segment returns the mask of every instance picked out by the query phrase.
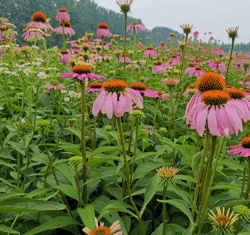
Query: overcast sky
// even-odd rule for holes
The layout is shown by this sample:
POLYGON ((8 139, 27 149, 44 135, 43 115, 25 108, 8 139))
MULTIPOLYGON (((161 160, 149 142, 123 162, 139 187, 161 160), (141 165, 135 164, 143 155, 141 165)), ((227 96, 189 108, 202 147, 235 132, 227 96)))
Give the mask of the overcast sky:
MULTIPOLYGON (((248 43, 250 40, 250 0, 134 0, 131 6, 131 11, 128 15, 141 19, 148 30, 152 29, 157 26, 166 27, 181 32, 180 24, 193 24, 192 33, 196 31, 200 32, 199 37, 204 41, 204 32, 212 32, 211 36, 226 43, 230 42, 226 30, 227 28, 239 26, 238 34, 238 38, 236 38, 236 43, 248 43)), ((92 0, 100 6, 110 9, 116 12, 120 12, 120 9, 115 0, 92 0)), ((206 42, 209 37, 207 33, 206 38, 206 42)))

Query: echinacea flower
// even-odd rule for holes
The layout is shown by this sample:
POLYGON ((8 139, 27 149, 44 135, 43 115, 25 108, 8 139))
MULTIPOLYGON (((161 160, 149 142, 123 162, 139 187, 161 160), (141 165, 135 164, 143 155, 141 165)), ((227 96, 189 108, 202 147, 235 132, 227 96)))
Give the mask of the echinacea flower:
POLYGON ((162 72, 166 72, 166 69, 164 63, 161 61, 156 61, 156 62, 152 69, 152 73, 162 72))
POLYGON ((214 136, 219 136, 223 135, 226 136, 234 134, 238 135, 238 131, 243 131, 242 120, 241 122, 242 115, 241 110, 236 106, 230 102, 230 95, 226 91, 216 90, 210 90, 203 93, 202 98, 203 102, 198 104, 191 109, 188 114, 187 118, 186 123, 197 128, 197 131, 200 136, 202 136, 207 123, 210 134, 214 136))
POLYGON ((233 226, 232 226, 237 220, 238 215, 232 216, 234 215, 234 211, 230 212, 230 207, 228 210, 226 214, 225 215, 225 210, 224 206, 221 212, 221 209, 218 207, 216 207, 217 212, 217 216, 212 210, 210 210, 211 214, 209 214, 209 216, 212 220, 213 222, 212 227, 213 225, 213 232, 215 232, 217 234, 233 234, 233 226))
POLYGON ((110 31, 108 30, 109 28, 108 24, 104 23, 100 23, 98 24, 97 37, 108 37, 108 38, 112 37, 112 35, 110 31))
POLYGON ((167 63, 172 64, 178 64, 179 65, 183 63, 177 58, 177 55, 172 55, 171 57, 167 62, 167 63))
POLYGON ((147 47, 144 53, 144 56, 147 57, 157 57, 159 54, 155 51, 153 47, 147 47))
POLYGON ((104 226, 104 223, 102 222, 101 221, 99 226, 97 218, 95 218, 95 223, 96 227, 91 230, 89 228, 85 227, 84 227, 82 231, 86 234, 89 235, 121 235, 123 234, 122 231, 117 232, 121 227, 119 223, 119 220, 115 221, 110 227, 104 226))
POLYGON ((195 75, 193 76, 199 77, 205 73, 202 69, 201 71, 201 67, 198 66, 197 68, 196 66, 194 71, 189 74, 191 75, 195 75))
POLYGON ((237 33, 239 28, 239 26, 238 26, 234 28, 233 27, 226 30, 230 38, 235 39, 237 37, 237 33))
POLYGON ((185 24, 179 26, 183 29, 183 31, 186 35, 190 33, 192 28, 193 28, 193 25, 185 24))
POLYGON ((90 79, 93 80, 103 81, 100 79, 105 77, 97 74, 93 74, 92 71, 92 70, 89 66, 83 65, 76 65, 72 67, 72 72, 70 73, 61 73, 60 76, 67 79, 72 77, 82 81, 82 82, 86 82, 90 80, 90 79))
POLYGON ((185 69, 184 74, 187 74, 189 71, 190 74, 195 71, 195 64, 191 62, 190 64, 189 62, 189 66, 185 69))
POLYGON ((135 31, 136 33, 137 34, 142 31, 146 31, 145 27, 142 25, 141 25, 137 22, 132 22, 131 24, 127 26, 127 33, 131 28, 131 31, 132 35, 135 31))
POLYGON ((244 222, 249 223, 250 221, 250 209, 244 205, 237 205, 233 207, 235 214, 236 214, 240 217, 238 218, 244 221, 244 222))
POLYGON ((241 89, 237 89, 229 88, 231 89, 227 89, 227 91, 229 94, 231 98, 230 102, 237 106, 241 111, 242 113, 242 117, 245 123, 246 122, 249 120, 250 120, 250 104, 248 100, 246 100, 246 95, 245 97, 244 91, 240 90, 241 89))
POLYGON ((103 86, 103 84, 102 83, 92 82, 94 83, 90 83, 88 88, 87 86, 85 89, 87 93, 91 92, 93 93, 97 92, 99 93, 103 91, 104 91, 103 86))
POLYGON ((57 82, 52 82, 50 83, 45 85, 44 88, 50 90, 50 89, 54 89, 56 92, 57 89, 62 90, 60 89, 65 89, 65 85, 63 84, 61 84, 57 82))
POLYGON ((56 18, 58 21, 70 21, 70 16, 69 18, 68 10, 64 8, 60 8, 59 10, 58 8, 58 12, 56 18))
POLYGON ((211 63, 208 65, 212 68, 210 69, 215 69, 225 72, 226 70, 225 65, 221 64, 221 62, 219 61, 215 61, 211 63))
POLYGON ((145 83, 139 82, 134 82, 129 85, 130 88, 135 90, 141 95, 143 94, 144 96, 154 98, 159 98, 159 96, 157 92, 157 91, 152 90, 148 89, 147 90, 147 85, 145 83))
POLYGON ((234 155, 239 154, 238 158, 239 157, 250 157, 250 137, 245 137, 241 139, 241 143, 238 145, 236 145, 228 147, 229 151, 227 151, 227 154, 232 156, 229 157, 236 156, 234 155))
POLYGON ((157 169, 158 174, 160 177, 165 183, 166 184, 174 184, 175 182, 175 178, 174 180, 175 175, 179 172, 179 170, 173 167, 164 167, 157 169))
POLYGON ((116 2, 119 6, 120 7, 122 12, 125 14, 127 14, 129 12, 131 4, 133 3, 133 0, 117 0, 116 2))
POLYGON ((198 90, 192 97, 187 105, 185 113, 185 116, 188 116, 189 111, 196 105, 199 103, 201 103, 202 97, 202 93, 209 90, 223 90, 226 84, 224 80, 220 74, 212 72, 206 72, 196 81, 196 85, 198 90))
POLYGON ((104 115, 105 113, 110 120, 113 116, 114 113, 116 117, 121 117, 123 116, 125 112, 129 112, 131 115, 133 111, 133 101, 135 102, 136 106, 140 108, 141 110, 143 107, 143 100, 140 94, 136 91, 130 88, 127 88, 127 86, 126 82, 121 80, 116 80, 118 81, 106 81, 103 85, 104 91, 99 94, 93 105, 93 107, 92 112, 94 116, 97 116, 98 112, 101 110, 104 115))
POLYGON ((53 30, 52 26, 48 23, 47 24, 47 19, 45 15, 41 12, 35 12, 32 17, 31 19, 32 21, 26 24, 26 26, 31 27, 38 27, 36 28, 45 30, 45 32, 49 31, 53 31, 53 30))
POLYGON ((64 33, 65 35, 69 34, 71 36, 75 35, 75 32, 71 26, 71 23, 68 21, 67 20, 63 21, 60 21, 59 26, 58 28, 54 29, 55 33, 59 34, 63 34, 63 25, 62 27, 63 22, 64 22, 64 33))
POLYGON ((162 82, 168 86, 171 87, 175 86, 181 81, 178 79, 164 78, 165 79, 161 79, 161 83, 162 82))
POLYGON ((36 27, 26 27, 25 32, 22 36, 23 37, 24 37, 25 42, 26 40, 30 40, 35 39, 35 40, 40 39, 44 39, 43 34, 43 32, 36 27))
POLYGON ((61 57, 59 57, 59 61, 63 64, 71 62, 70 61, 70 56, 68 55, 68 51, 66 50, 60 50, 61 57))

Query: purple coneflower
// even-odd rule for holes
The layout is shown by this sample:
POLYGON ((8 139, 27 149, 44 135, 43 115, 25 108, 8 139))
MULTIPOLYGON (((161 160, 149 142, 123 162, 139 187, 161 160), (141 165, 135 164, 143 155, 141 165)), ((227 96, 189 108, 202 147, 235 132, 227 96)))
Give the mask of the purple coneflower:
POLYGON ((65 85, 64 84, 60 84, 57 82, 52 82, 50 83, 45 85, 44 88, 48 90, 53 89, 56 91, 58 88, 60 90, 65 89, 65 85))
POLYGON ((87 93, 91 92, 94 93, 96 92, 101 93, 103 90, 104 92, 103 85, 102 83, 92 82, 94 83, 90 83, 88 88, 87 86, 85 89, 87 93))
POLYGON ((141 25, 137 22, 132 22, 131 24, 127 26, 127 33, 131 28, 131 33, 133 34, 135 30, 136 34, 137 34, 142 31, 146 31, 145 27, 142 25, 141 25))
POLYGON ((108 38, 112 37, 112 35, 110 31, 108 30, 109 28, 108 24, 104 23, 100 23, 98 24, 97 37, 108 37, 108 38))
POLYGON ((184 74, 188 74, 186 73, 190 72, 190 74, 195 71, 195 64, 191 62, 190 64, 189 62, 189 66, 185 69, 184 74))
POLYGON ((32 21, 26 24, 26 26, 31 27, 38 27, 36 28, 45 30, 45 32, 49 31, 53 31, 53 30, 52 26, 48 23, 47 24, 47 19, 43 13, 41 12, 35 12, 32 17, 31 19, 32 21))
POLYGON ((152 90, 148 89, 147 90, 147 85, 145 83, 139 82, 135 82, 133 83, 132 83, 128 86, 132 89, 135 90, 141 95, 143 94, 144 96, 154 98, 159 98, 159 96, 157 92, 157 91, 152 90))
POLYGON ((58 21, 70 21, 70 16, 69 18, 68 10, 64 8, 60 8, 59 10, 58 8, 58 12, 56 18, 58 21))
POLYGON ((60 52, 62 56, 63 57, 59 57, 59 61, 63 64, 71 62, 70 61, 70 57, 67 50, 60 50, 60 52))
POLYGON ((205 73, 202 69, 201 71, 201 67, 197 66, 199 67, 195 67, 195 70, 190 73, 190 75, 195 75, 193 76, 200 77, 201 76, 205 73))
POLYGON ((178 64, 179 65, 183 63, 177 58, 177 55, 173 54, 175 55, 170 56, 172 57, 167 61, 167 63, 172 64, 178 64))
POLYGON ((232 146, 228 147, 229 151, 227 151, 228 155, 231 155, 231 157, 237 154, 241 154, 237 157, 250 157, 250 137, 245 137, 241 139, 241 144, 239 145, 232 146))
POLYGON ((202 98, 203 102, 198 104, 192 108, 188 114, 187 118, 186 123, 196 127, 199 135, 201 136, 203 135, 206 124, 207 123, 210 134, 214 136, 219 136, 223 135, 226 136, 234 134, 238 135, 238 131, 243 131, 242 120, 241 122, 242 115, 241 110, 230 101, 230 96, 227 92, 219 90, 210 90, 203 93, 202 98))
POLYGON ((61 73, 60 76, 67 79, 72 77, 81 80, 83 83, 89 81, 90 79, 93 80, 103 81, 100 79, 105 77, 100 75, 94 74, 92 73, 92 69, 88 66, 82 65, 76 65, 72 67, 72 72, 70 73, 61 73))
POLYGON ((210 68, 215 70, 216 69, 221 71, 226 72, 226 70, 225 65, 221 64, 221 62, 219 61, 215 61, 209 64, 209 66, 212 67, 210 68))
POLYGON ((43 34, 43 32, 36 27, 26 27, 25 32, 22 36, 23 37, 24 37, 25 42, 26 40, 39 39, 44 39, 43 34))
POLYGON ((106 81, 103 85, 104 91, 99 94, 93 105, 93 107, 92 112, 94 116, 98 116, 97 115, 100 110, 103 114, 106 114, 109 119, 112 119, 114 113, 116 117, 121 117, 123 116, 125 112, 129 112, 131 115, 133 111, 133 101, 135 102, 136 106, 140 108, 141 110, 143 107, 143 100, 140 94, 136 91, 130 88, 127 88, 127 85, 125 81, 119 80, 115 80, 117 81, 106 81))
POLYGON ((61 21, 59 24, 59 27, 53 30, 58 34, 63 34, 63 25, 62 27, 63 22, 64 22, 64 33, 65 35, 69 34, 71 36, 75 35, 75 32, 71 26, 71 23, 68 21, 61 21))
POLYGON ((155 51, 153 47, 147 47, 144 53, 144 56, 147 57, 157 57, 159 54, 155 51))

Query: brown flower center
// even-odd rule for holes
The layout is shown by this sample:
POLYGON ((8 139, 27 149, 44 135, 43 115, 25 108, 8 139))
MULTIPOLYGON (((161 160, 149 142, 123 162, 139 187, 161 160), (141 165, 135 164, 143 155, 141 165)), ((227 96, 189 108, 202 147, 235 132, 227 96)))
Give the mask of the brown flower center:
POLYGON ((58 8, 58 12, 68 12, 68 10, 64 8, 60 8, 59 10, 58 8))
POLYGON ((122 80, 118 80, 114 81, 106 81, 103 85, 103 86, 105 90, 105 91, 112 92, 119 92, 124 91, 127 86, 126 82, 122 80))
POLYGON ((241 139, 241 145, 245 148, 250 148, 250 137, 245 137, 241 139))
POLYGON ((63 54, 68 54, 68 51, 66 50, 60 50, 60 53, 63 54))
POLYGON ((109 29, 109 28, 108 24, 104 23, 99 23, 98 25, 98 29, 109 29))
POLYGON ((32 17, 31 19, 32 21, 46 23, 47 19, 45 16, 42 12, 35 12, 32 17))
POLYGON ((177 55, 173 54, 175 55, 172 55, 172 58, 177 58, 177 55))
POLYGON ((232 99, 241 99, 246 97, 243 91, 239 89, 237 89, 229 88, 231 89, 227 89, 227 91, 232 99))
POLYGON ((71 27, 71 23, 67 20, 63 21, 60 21, 59 25, 62 26, 63 24, 64 21, 64 26, 67 27, 71 27))
POLYGON ((218 223, 219 225, 218 226, 222 228, 226 226, 228 224, 230 224, 231 220, 231 218, 225 215, 218 215, 215 219, 218 223))
POLYGON ((89 66, 81 65, 77 65, 72 67, 72 72, 79 74, 88 74, 92 72, 92 70, 89 66))
POLYGON ((89 86, 91 88, 98 88, 98 89, 103 87, 103 84, 102 83, 92 82, 94 83, 90 83, 89 86))
POLYGON ((226 91, 216 90, 210 90, 205 92, 204 92, 202 96, 202 100, 205 104, 210 105, 221 105, 227 103, 230 99, 231 98, 229 94, 230 93, 224 92, 226 91))
POLYGON ((135 82, 133 83, 132 83, 128 86, 131 88, 135 90, 144 91, 147 89, 147 85, 145 83, 139 82, 135 82))

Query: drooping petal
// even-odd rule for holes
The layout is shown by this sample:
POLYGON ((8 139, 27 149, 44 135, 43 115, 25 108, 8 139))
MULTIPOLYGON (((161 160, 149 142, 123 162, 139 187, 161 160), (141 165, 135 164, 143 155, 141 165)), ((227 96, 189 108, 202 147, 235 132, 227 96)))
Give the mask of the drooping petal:
POLYGON ((92 114, 95 116, 97 116, 98 113, 101 109, 103 105, 104 100, 105 102, 106 93, 104 90, 103 93, 102 91, 96 99, 93 105, 92 110, 92 114))
POLYGON ((217 136, 217 122, 215 110, 214 105, 212 105, 209 111, 208 116, 208 127, 210 131, 210 134, 214 136, 217 136))
POLYGON ((112 97, 112 93, 109 93, 106 98, 104 106, 105 106, 105 112, 108 118, 111 119, 112 119, 113 113, 113 106, 112 97))

